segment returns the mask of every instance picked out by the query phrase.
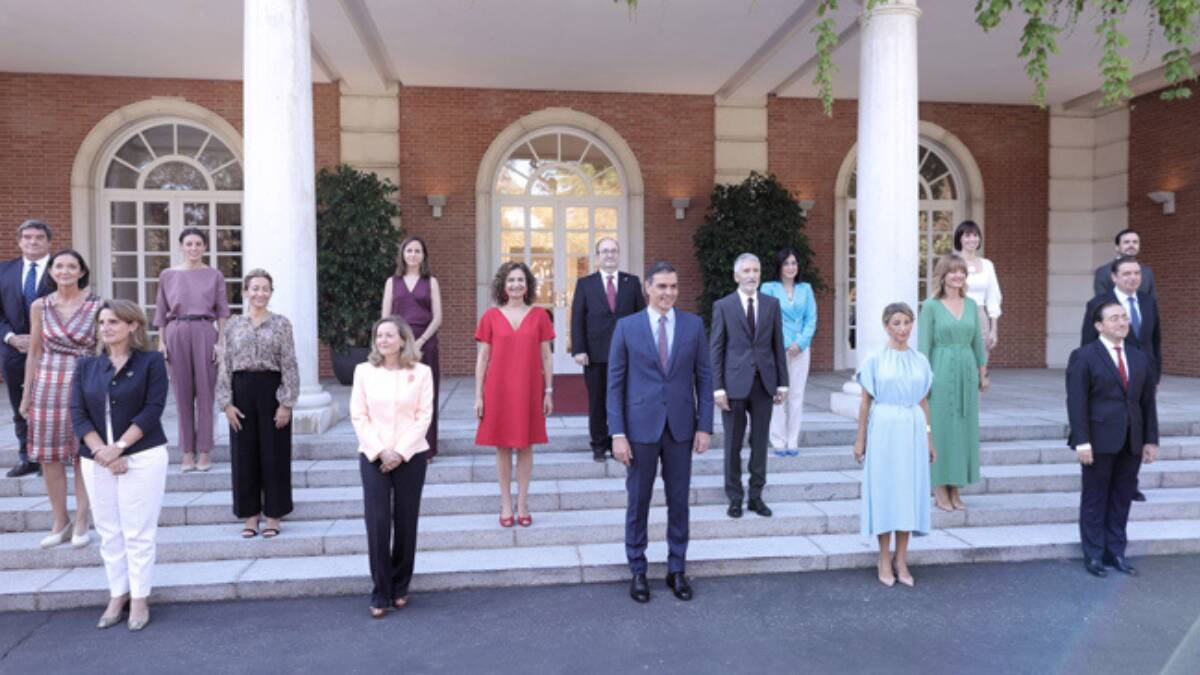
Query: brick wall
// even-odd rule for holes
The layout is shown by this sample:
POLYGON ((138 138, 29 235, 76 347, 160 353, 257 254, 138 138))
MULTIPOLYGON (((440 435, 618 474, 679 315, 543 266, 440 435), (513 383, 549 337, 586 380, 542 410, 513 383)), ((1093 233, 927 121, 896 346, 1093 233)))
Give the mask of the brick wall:
MULTIPOLYGON (((985 196, 985 245, 987 256, 995 263, 1004 295, 999 344, 991 363, 1000 367, 1044 367, 1048 207, 1048 113, 1029 106, 924 103, 920 105, 920 119, 937 124, 958 137, 971 152, 982 173, 985 196)), ((836 281, 835 250, 835 182, 840 165, 856 141, 857 117, 856 100, 838 100, 833 118, 824 118, 817 100, 771 98, 768 105, 768 140, 769 168, 789 189, 816 202, 809 216, 807 230, 821 276, 831 290, 836 281)), ((835 297, 830 289, 819 297, 819 330, 813 344, 813 369, 828 370, 833 367, 835 297)))
POLYGON ((406 87, 400 90, 400 164, 402 221, 407 232, 427 238, 433 270, 441 285, 445 317, 440 339, 442 366, 446 374, 461 375, 473 372, 475 348, 472 338, 477 317, 475 255, 475 182, 482 158, 497 135, 522 116, 549 107, 567 107, 595 116, 614 128, 628 144, 642 168, 645 191, 645 261, 668 258, 680 269, 681 308, 693 309, 701 284, 690 237, 703 218, 714 181, 713 106, 711 97, 637 94, 406 87), (448 201, 441 219, 433 219, 424 197, 431 194, 447 195, 448 201), (675 220, 670 200, 683 195, 693 199, 684 221, 675 220))
POLYGON ((1195 337, 1200 330, 1196 298, 1200 296, 1200 278, 1190 272, 1200 253, 1200 138, 1197 134, 1197 122, 1200 118, 1200 98, 1162 102, 1157 92, 1134 99, 1130 106, 1129 225, 1138 230, 1142 239, 1141 258, 1155 270, 1156 286, 1162 317, 1164 372, 1176 375, 1200 376, 1200 351, 1195 348, 1195 337), (1176 192, 1177 210, 1174 215, 1163 215, 1161 206, 1146 198, 1149 192, 1167 190, 1176 192))

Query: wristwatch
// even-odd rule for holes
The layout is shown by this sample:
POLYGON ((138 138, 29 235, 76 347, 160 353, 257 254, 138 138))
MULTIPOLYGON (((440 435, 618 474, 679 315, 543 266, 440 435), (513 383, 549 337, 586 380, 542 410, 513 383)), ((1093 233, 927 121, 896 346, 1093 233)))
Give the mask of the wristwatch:
POLYGON ((122 440, 118 440, 114 445, 122 451, 126 450, 130 445, 122 440))

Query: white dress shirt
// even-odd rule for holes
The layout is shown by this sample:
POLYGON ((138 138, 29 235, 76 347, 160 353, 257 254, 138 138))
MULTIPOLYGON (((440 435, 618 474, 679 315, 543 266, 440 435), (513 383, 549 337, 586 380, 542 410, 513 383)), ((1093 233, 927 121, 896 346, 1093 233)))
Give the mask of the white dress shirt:
MULTIPOLYGON (((1132 379, 1132 373, 1127 352, 1123 341, 1115 344, 1102 335, 1099 338, 1101 343, 1105 348, 1113 362, 1115 367, 1119 370, 1123 362, 1127 379, 1132 379), (1119 346, 1121 350, 1121 358, 1119 361, 1116 350, 1119 346)), ((1092 446, 1090 443, 1081 444, 1074 449, 1078 452, 1081 451, 1092 451, 1092 446)), ((1120 295, 1120 291, 1115 289, 1113 290, 1120 295)))

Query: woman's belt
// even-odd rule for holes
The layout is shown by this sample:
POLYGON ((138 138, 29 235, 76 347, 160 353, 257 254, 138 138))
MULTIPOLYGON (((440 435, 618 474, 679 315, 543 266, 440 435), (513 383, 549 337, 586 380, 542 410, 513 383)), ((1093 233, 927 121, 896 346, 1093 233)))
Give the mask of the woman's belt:
POLYGON ((171 321, 213 321, 215 318, 207 315, 178 315, 171 318, 171 321))

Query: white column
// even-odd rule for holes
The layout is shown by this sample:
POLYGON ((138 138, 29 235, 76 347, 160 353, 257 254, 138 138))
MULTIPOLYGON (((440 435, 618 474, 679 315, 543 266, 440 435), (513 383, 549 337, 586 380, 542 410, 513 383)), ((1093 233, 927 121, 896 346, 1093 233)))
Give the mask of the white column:
MULTIPOLYGON (((918 311, 918 158, 919 136, 917 49, 917 22, 921 12, 915 0, 889 0, 861 17, 857 163, 856 304, 856 350, 860 360, 888 342, 880 317, 885 305, 902 300, 918 311)), ((832 396, 831 407, 835 413, 856 416, 860 391, 853 381, 832 396)), ((910 340, 915 347, 916 331, 910 340)))
POLYGON ((301 383, 300 398, 293 414, 295 433, 321 433, 337 420, 337 411, 328 392, 324 391, 318 380, 317 299, 311 51, 307 0, 244 0, 244 150, 245 186, 243 212, 243 256, 245 269, 263 267, 273 275, 276 289, 271 310, 288 317, 293 325, 301 383))

